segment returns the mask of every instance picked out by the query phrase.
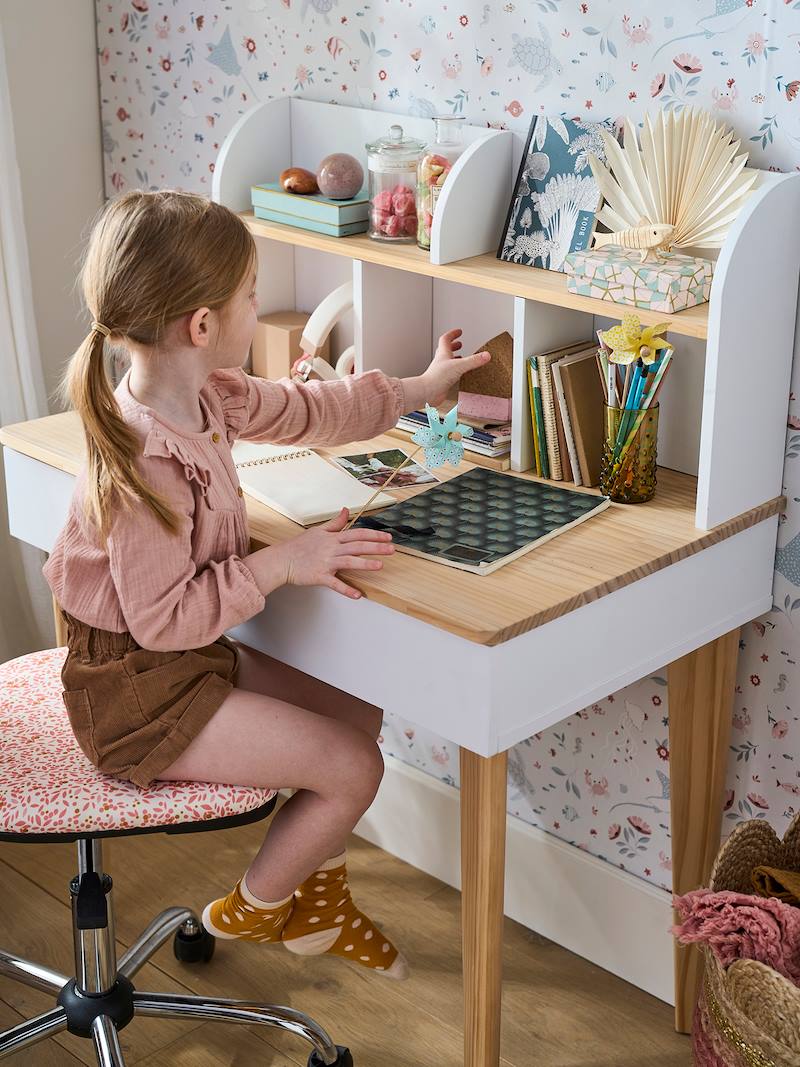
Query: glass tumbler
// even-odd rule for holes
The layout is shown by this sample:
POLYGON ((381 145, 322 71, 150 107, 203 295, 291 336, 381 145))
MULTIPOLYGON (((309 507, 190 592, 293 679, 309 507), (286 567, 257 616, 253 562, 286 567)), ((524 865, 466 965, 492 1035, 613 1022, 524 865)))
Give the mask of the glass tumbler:
POLYGON ((659 406, 655 404, 647 409, 629 410, 605 406, 605 432, 601 465, 600 486, 601 492, 613 501, 621 503, 640 503, 650 500, 655 494, 657 483, 657 439, 659 406), (615 449, 623 417, 626 423, 621 444, 615 449), (635 431, 635 435, 631 441, 631 434, 635 431))

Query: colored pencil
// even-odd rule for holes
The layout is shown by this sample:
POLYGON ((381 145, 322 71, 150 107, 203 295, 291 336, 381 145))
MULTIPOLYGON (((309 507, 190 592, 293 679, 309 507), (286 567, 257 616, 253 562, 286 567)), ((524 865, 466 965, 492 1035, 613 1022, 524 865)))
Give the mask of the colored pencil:
MULTIPOLYGON (((658 395, 663 384, 664 378, 671 361, 671 350, 667 349, 664 353, 659 366, 653 378, 652 387, 643 399, 633 424, 627 432, 621 447, 618 451, 614 461, 614 471, 618 473, 625 461, 628 451, 631 447, 645 419, 648 409, 657 402, 658 395)), ((619 445, 619 435, 617 443, 619 445)))

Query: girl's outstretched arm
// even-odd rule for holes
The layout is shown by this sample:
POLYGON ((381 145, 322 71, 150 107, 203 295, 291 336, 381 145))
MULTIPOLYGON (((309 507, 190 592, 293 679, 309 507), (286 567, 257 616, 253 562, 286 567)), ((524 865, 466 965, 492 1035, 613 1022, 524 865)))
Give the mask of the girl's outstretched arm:
POLYGON ((207 386, 221 404, 230 439, 263 440, 283 444, 332 445, 368 439, 394 426, 401 414, 421 407, 427 401, 435 405, 445 399, 464 373, 488 361, 489 355, 483 352, 458 359, 461 329, 454 329, 441 336, 432 362, 421 375, 402 379, 388 377, 378 369, 338 380, 296 383, 287 379, 268 381, 248 375, 240 368, 219 369, 210 375, 207 386))
POLYGON ((406 408, 402 381, 377 370, 335 381, 298 383, 289 380, 269 381, 250 376, 239 368, 213 371, 207 385, 219 396, 230 441, 241 439, 286 444, 329 445, 370 438, 393 426, 406 408))

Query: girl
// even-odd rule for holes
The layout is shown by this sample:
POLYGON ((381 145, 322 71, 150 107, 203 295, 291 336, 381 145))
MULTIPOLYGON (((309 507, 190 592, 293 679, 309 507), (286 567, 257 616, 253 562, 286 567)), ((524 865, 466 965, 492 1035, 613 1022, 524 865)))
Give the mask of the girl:
POLYGON ((488 360, 488 353, 457 359, 459 329, 442 336, 430 367, 418 377, 395 380, 376 370, 347 380, 302 384, 256 380, 242 370, 256 326, 255 241, 237 215, 199 196, 172 191, 131 192, 106 204, 92 232, 80 278, 93 320, 90 334, 69 362, 64 388, 83 422, 88 452, 67 520, 43 571, 68 624, 68 653, 62 672, 65 703, 78 744, 100 770, 146 787, 155 780, 191 780, 297 790, 272 819, 269 833, 247 871, 230 893, 206 906, 202 922, 216 936, 282 943, 301 956, 332 953, 393 979, 407 976, 407 964, 393 944, 354 906, 345 865, 345 839, 375 797, 384 767, 379 746, 380 710, 233 641, 222 633, 262 611, 268 594, 283 584, 324 585, 354 600, 361 594, 337 575, 340 570, 377 570, 393 551, 390 534, 346 527, 348 512, 280 544, 250 553, 246 509, 230 452, 236 438, 292 444, 331 444, 369 438, 394 425, 401 414, 444 399, 464 372, 488 360), (104 368, 105 339, 125 348, 131 366, 113 393, 104 368))

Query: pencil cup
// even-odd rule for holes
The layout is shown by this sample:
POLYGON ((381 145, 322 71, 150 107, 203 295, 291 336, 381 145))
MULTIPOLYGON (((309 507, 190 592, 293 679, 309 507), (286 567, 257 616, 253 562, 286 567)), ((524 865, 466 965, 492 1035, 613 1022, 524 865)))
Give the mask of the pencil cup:
POLYGON ((624 503, 641 503, 649 500, 654 496, 657 483, 657 456, 658 404, 646 409, 633 410, 605 407, 605 435, 601 467, 600 484, 601 492, 615 502, 624 503))

